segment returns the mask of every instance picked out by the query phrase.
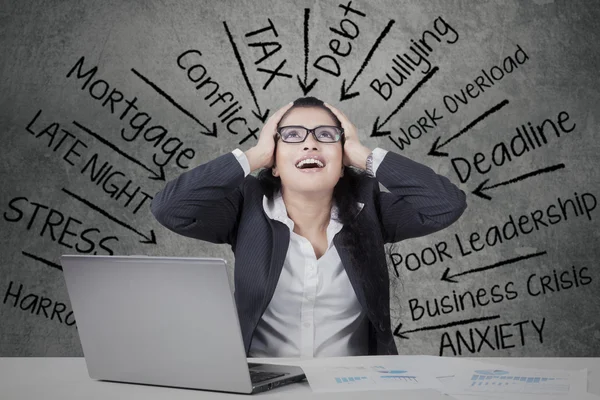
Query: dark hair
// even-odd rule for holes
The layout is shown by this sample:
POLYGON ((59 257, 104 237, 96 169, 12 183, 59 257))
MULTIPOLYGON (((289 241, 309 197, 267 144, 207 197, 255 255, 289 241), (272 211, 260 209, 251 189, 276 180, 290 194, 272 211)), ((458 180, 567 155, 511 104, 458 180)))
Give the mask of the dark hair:
MULTIPOLYGON (((336 126, 342 127, 341 121, 337 117, 328 107, 324 105, 323 101, 315 97, 310 96, 296 99, 293 103, 292 107, 285 112, 280 119, 277 124, 277 128, 279 128, 281 122, 293 109, 302 107, 306 108, 310 107, 319 108, 325 110, 332 118, 336 126)), ((341 137, 342 150, 344 148, 345 140, 345 136, 341 137)), ((277 148, 278 137, 275 137, 275 153, 277 148)))
MULTIPOLYGON (((338 208, 338 216, 337 220, 349 229, 351 233, 343 246, 349 247, 353 260, 358 262, 358 266, 369 262, 368 254, 373 252, 373 247, 368 232, 363 232, 357 225, 353 216, 358 212, 359 190, 360 184, 364 179, 368 179, 365 171, 351 167, 344 167, 344 173, 334 188, 333 192, 333 196, 338 208)), ((272 175, 272 167, 263 169, 256 175, 267 198, 271 199, 276 191, 281 190, 281 179, 272 175)), ((332 116, 337 125, 341 127, 341 123, 337 117, 324 105, 322 101, 314 97, 303 97, 294 101, 292 106, 282 118, 291 110, 297 107, 319 107, 328 111, 332 116)), ((342 141, 342 150, 344 145, 344 141, 342 141)), ((362 278, 362 270, 360 274, 362 278)))
MULTIPOLYGON (((278 129, 280 127, 280 123, 293 109, 303 107, 311 107, 320 108, 324 110, 331 116, 334 121, 336 126, 342 127, 341 121, 337 117, 327 106, 325 106, 322 100, 309 96, 311 97, 304 97, 296 99, 293 103, 292 107, 286 111, 278 122, 277 125, 278 129)), ((345 139, 342 135, 342 149, 345 142, 345 139)))

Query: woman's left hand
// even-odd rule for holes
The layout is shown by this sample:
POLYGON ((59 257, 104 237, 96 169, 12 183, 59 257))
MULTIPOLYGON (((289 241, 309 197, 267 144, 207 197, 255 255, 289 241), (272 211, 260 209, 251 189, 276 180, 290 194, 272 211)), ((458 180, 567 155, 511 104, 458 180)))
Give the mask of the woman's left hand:
POLYGON ((344 130, 345 139, 344 148, 343 162, 345 166, 352 166, 363 169, 366 169, 366 160, 371 152, 371 150, 360 143, 358 136, 356 127, 352 124, 345 114, 333 106, 327 103, 324 103, 336 116, 340 121, 344 130))

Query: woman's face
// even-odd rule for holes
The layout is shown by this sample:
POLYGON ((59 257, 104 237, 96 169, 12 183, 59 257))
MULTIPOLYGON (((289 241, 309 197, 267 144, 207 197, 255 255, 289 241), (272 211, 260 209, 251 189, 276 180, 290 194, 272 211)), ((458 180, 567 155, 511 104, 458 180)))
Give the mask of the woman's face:
MULTIPOLYGON (((285 143, 279 137, 275 154, 275 164, 272 175, 280 177, 284 188, 299 192, 310 192, 329 191, 334 188, 342 174, 343 158, 342 141, 331 143, 323 143, 316 140, 310 132, 303 143, 285 143), (325 166, 321 168, 300 169, 296 166, 299 161, 308 156, 319 159, 325 166)), ((327 111, 317 107, 298 107, 290 110, 280 121, 279 127, 297 125, 312 129, 321 125, 337 126, 336 122, 327 111)))

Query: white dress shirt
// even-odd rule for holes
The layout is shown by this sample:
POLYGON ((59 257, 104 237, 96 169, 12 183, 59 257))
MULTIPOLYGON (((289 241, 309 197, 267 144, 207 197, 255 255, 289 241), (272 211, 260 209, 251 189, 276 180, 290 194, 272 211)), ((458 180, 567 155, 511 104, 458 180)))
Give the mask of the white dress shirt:
MULTIPOLYGON (((344 226, 336 220, 338 209, 334 201, 330 214, 330 221, 326 231, 328 248, 318 260, 309 240, 293 232, 294 222, 289 218, 280 190, 269 200, 263 195, 263 208, 268 217, 286 224, 290 231, 290 243, 280 277, 271 300, 256 328, 252 340, 249 354, 253 357, 298 357, 303 358, 368 355, 368 322, 367 317, 358 300, 333 242, 334 237, 344 226)), ((251 172, 248 160, 242 150, 236 149, 232 151, 241 164, 246 176, 251 172)), ((376 147, 373 151, 373 171, 374 173, 388 151, 376 147)), ((364 205, 359 203, 360 209, 364 205)))

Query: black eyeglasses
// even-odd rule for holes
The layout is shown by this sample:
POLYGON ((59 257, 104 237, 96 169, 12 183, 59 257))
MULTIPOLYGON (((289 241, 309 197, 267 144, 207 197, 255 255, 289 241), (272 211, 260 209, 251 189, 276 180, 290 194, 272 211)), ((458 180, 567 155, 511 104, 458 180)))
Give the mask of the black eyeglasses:
POLYGON ((340 140, 344 134, 344 129, 336 126, 319 126, 311 129, 301 126, 285 126, 277 129, 277 134, 281 137, 282 141, 289 143, 301 143, 305 141, 309 133, 312 133, 314 138, 318 141, 324 143, 334 143, 340 141, 340 140))

